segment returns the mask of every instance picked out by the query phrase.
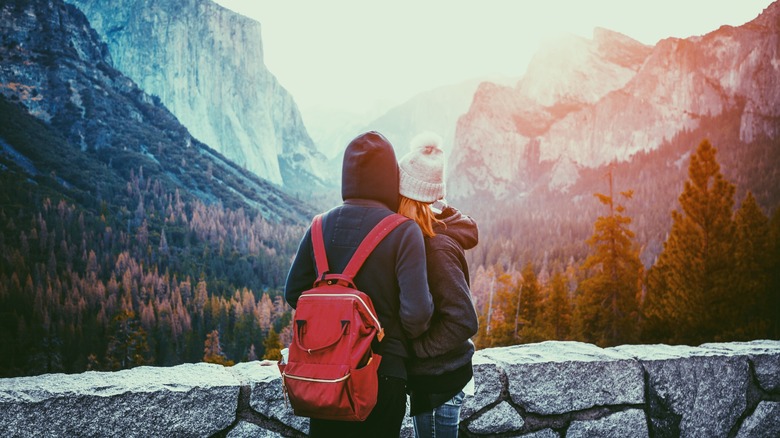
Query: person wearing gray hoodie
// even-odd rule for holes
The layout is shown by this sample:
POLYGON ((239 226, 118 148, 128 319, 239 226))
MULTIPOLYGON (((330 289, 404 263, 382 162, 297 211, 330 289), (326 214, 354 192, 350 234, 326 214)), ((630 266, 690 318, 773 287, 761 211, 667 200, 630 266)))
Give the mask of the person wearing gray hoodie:
MULTIPOLYGON (((371 344, 373 351, 382 357, 378 370, 379 381, 377 404, 364 422, 337 421, 312 418, 310 422, 310 436, 331 437, 398 437, 406 410, 407 382, 407 363, 412 353, 411 340, 420 336, 428 329, 433 309, 432 298, 427 285, 425 244, 420 228, 412 221, 406 221, 389 233, 368 257, 354 279, 355 286, 370 297, 385 334, 384 339, 371 344)), ((344 153, 342 179, 342 204, 325 213, 322 220, 323 238, 331 272, 338 273, 342 272, 364 238, 382 219, 394 213, 398 206, 399 169, 393 147, 381 133, 372 131, 360 135, 351 141, 344 153)), ((309 228, 304 235, 287 277, 284 299, 295 309, 303 292, 311 288, 318 276, 309 228)))
POLYGON ((441 148, 441 138, 433 133, 423 133, 413 138, 410 152, 399 160, 401 199, 398 212, 415 220, 420 226, 425 237, 428 283, 434 302, 434 312, 429 330, 411 341, 414 354, 409 364, 410 415, 414 418, 415 437, 456 437, 458 433, 460 408, 465 394, 464 389, 473 377, 472 359, 475 349, 470 339, 478 331, 478 319, 469 288, 469 272, 464 251, 475 247, 478 242, 478 230, 476 222, 453 207, 445 205, 438 211, 431 207, 442 202, 445 194, 444 175, 444 154, 441 148))

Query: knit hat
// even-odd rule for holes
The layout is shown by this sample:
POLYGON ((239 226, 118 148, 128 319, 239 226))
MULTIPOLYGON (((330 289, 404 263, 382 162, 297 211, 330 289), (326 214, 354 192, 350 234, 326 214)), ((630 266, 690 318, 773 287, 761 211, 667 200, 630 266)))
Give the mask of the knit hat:
POLYGON ((445 197, 444 170, 445 163, 444 153, 441 147, 443 141, 439 135, 431 132, 423 132, 412 139, 410 145, 410 151, 399 160, 400 176, 400 184, 399 191, 401 195, 414 200, 426 203, 431 203, 445 197))

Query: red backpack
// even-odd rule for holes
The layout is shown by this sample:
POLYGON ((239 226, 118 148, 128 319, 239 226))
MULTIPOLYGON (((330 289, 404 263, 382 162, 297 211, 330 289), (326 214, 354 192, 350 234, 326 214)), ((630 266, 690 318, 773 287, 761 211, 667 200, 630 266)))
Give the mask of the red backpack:
POLYGON ((318 277, 311 289, 303 292, 298 301, 293 328, 293 338, 286 364, 280 363, 283 389, 296 415, 320 419, 348 421, 364 421, 377 403, 378 381, 377 370, 382 357, 372 351, 371 344, 375 336, 381 342, 384 333, 369 296, 355 287, 353 279, 368 256, 387 234, 408 218, 398 214, 392 214, 384 219, 366 236, 341 274, 330 273, 322 233, 322 215, 315 216, 311 228, 312 241, 318 277))

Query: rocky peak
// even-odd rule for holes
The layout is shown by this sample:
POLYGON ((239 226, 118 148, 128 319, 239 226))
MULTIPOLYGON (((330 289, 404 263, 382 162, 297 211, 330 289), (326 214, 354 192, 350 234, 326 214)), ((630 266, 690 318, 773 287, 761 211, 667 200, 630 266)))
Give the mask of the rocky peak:
POLYGON ((519 84, 521 94, 546 107, 564 104, 592 104, 610 91, 621 87, 634 75, 650 52, 650 48, 624 35, 604 29, 596 28, 591 40, 572 35, 565 35, 547 42, 534 56, 525 75, 519 84))
POLYGON ((638 70, 652 51, 652 47, 643 44, 623 34, 607 29, 598 27, 593 30, 593 39, 597 52, 607 61, 620 66, 636 71, 638 70))
MULTIPOLYGON (((651 52, 650 48, 624 35, 603 29, 595 29, 592 40, 568 34, 549 41, 534 55, 526 73, 514 89, 493 84, 482 84, 475 95, 471 108, 459 121, 450 166, 454 170, 450 179, 453 191, 467 196, 485 190, 499 197, 525 190, 528 186, 527 178, 545 152, 540 149, 539 138, 543 138, 560 121, 593 105, 610 93, 622 88, 636 75, 651 52)), ((552 178, 562 188, 576 179, 576 174, 552 178)), ((554 168, 571 170, 578 161, 577 157, 569 157, 566 162, 554 168)))
POLYGON ((751 25, 764 27, 770 30, 776 30, 780 29, 780 2, 775 1, 765 8, 763 12, 754 20, 751 23, 751 25))

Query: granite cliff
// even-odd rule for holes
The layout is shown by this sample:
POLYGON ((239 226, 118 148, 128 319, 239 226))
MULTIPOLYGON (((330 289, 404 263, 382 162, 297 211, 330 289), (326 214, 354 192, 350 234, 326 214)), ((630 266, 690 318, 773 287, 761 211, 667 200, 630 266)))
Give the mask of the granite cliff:
POLYGON ((117 69, 130 78, 144 91, 155 96, 187 127, 194 137, 218 151, 232 161, 265 179, 293 191, 326 184, 325 161, 306 131, 295 101, 264 64, 260 23, 222 7, 209 0, 163 0, 151 2, 140 0, 125 0, 110 2, 87 0, 68 0, 83 11, 108 48, 117 69))
POLYGON ((656 151, 682 133, 699 131, 719 147, 724 142, 748 144, 765 139, 780 139, 780 77, 777 73, 780 3, 773 3, 755 20, 738 27, 724 26, 705 35, 685 39, 667 38, 651 48, 620 34, 597 28, 591 40, 573 37, 559 39, 542 48, 531 62, 525 75, 513 88, 487 83, 480 87, 469 110, 458 122, 454 150, 450 163, 452 189, 465 197, 485 191, 497 199, 509 199, 541 185, 562 193, 577 184, 580 169, 633 160, 638 154, 656 151), (715 125, 725 126, 728 120, 736 120, 737 129, 728 134, 713 132, 707 124, 715 119, 715 125), (545 170, 543 179, 532 171, 542 166, 545 170))

